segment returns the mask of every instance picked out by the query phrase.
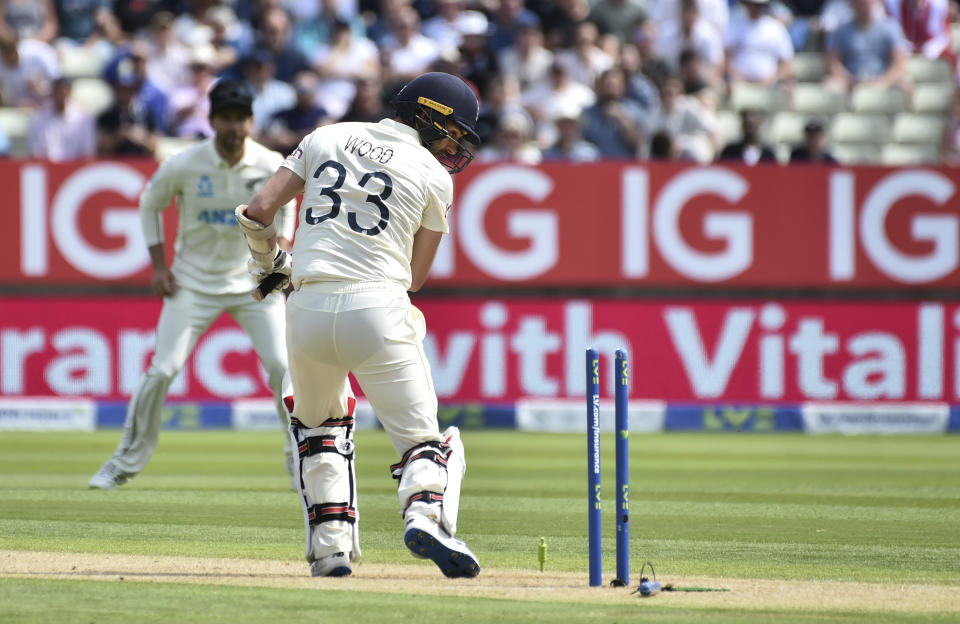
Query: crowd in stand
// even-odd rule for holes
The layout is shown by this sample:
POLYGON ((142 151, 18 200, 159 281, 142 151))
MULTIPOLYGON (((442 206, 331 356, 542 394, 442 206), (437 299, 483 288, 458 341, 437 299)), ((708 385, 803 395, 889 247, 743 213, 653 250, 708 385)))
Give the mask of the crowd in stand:
MULTIPOLYGON (((725 143, 717 118, 741 84, 766 88, 790 102, 795 84, 794 59, 798 52, 820 52, 827 62, 820 86, 847 95, 859 84, 910 95, 913 86, 905 69, 910 55, 946 60, 954 85, 956 60, 950 34, 956 11, 952 0, 701 0, 224 0, 0 0, 0 94, 3 106, 30 110, 29 155, 58 161, 97 156, 157 154, 159 143, 173 136, 186 140, 210 136, 206 93, 219 76, 247 80, 256 91, 254 138, 284 153, 315 127, 342 120, 375 121, 391 114, 388 99, 410 78, 431 69, 458 74, 476 88, 481 100, 479 161, 510 159, 524 163, 610 159, 714 161, 834 161, 828 150, 828 118, 805 116, 800 140, 785 157, 764 142, 764 110, 741 105, 738 140, 725 143), (92 110, 71 93, 78 57, 109 87, 109 97, 92 110)), ((960 116, 947 115, 942 137, 944 161, 960 157, 960 116)), ((10 149, 0 134, 0 152, 10 149)))

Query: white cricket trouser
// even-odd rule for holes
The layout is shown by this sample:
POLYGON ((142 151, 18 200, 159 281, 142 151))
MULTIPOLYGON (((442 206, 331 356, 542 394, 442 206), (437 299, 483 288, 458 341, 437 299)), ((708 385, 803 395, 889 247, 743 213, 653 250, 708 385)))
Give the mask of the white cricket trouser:
POLYGON ((287 343, 295 401, 295 417, 307 427, 316 427, 329 418, 340 418, 346 413, 345 396, 342 390, 348 373, 352 372, 399 454, 424 442, 441 440, 437 419, 437 399, 429 365, 422 344, 426 329, 422 313, 412 305, 403 286, 393 282, 315 282, 303 284, 287 301, 287 343))
POLYGON ((280 423, 285 427, 287 422, 282 400, 282 380, 287 367, 287 356, 284 338, 284 305, 282 295, 275 292, 262 302, 255 301, 250 294, 212 295, 181 288, 171 297, 165 298, 157 328, 155 351, 148 369, 131 397, 127 412, 122 438, 112 457, 113 462, 125 473, 136 474, 144 468, 156 449, 164 404, 170 384, 182 368, 200 337, 223 312, 230 314, 249 336, 254 349, 269 376, 269 384, 274 393, 280 423))

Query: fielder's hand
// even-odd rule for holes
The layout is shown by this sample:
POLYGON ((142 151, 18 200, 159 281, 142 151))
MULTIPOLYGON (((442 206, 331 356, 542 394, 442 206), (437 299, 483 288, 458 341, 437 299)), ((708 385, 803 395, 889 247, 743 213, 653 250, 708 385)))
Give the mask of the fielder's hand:
POLYGON ((252 294, 255 300, 262 301, 266 296, 275 291, 281 291, 289 285, 292 272, 292 257, 285 251, 279 250, 274 260, 273 267, 269 270, 264 269, 252 256, 248 261, 248 271, 259 284, 252 294))
POLYGON ((172 272, 167 267, 163 267, 154 271, 151 285, 154 293, 163 297, 168 297, 174 295, 177 289, 177 282, 172 272))

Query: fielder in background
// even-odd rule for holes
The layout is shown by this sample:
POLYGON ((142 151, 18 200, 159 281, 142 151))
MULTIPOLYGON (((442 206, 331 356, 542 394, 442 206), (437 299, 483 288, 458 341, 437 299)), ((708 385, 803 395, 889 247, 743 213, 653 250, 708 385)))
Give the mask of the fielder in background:
POLYGON ((459 432, 453 427, 439 433, 436 394, 422 343, 426 330, 423 316, 410 302, 408 294, 424 284, 443 234, 449 230, 446 217, 453 195, 451 174, 461 171, 474 157, 464 141, 479 142, 475 129, 479 104, 473 91, 460 78, 444 73, 427 73, 412 80, 395 98, 396 117, 375 123, 340 123, 319 128, 305 138, 248 206, 237 207, 237 217, 263 275, 290 272, 289 257, 275 244, 276 212, 300 193, 304 194, 293 252, 292 279, 295 289, 287 301, 287 342, 295 401, 290 428, 300 454, 298 474, 306 528, 306 556, 314 576, 345 576, 360 556, 354 470, 353 417, 355 402, 350 395, 348 373, 352 371, 401 458, 390 470, 398 482, 399 505, 404 519, 404 542, 414 556, 432 559, 447 577, 475 577, 480 571, 477 559, 465 544, 454 537, 465 462, 459 432))
MULTIPOLYGON (((224 311, 230 314, 250 337, 256 353, 269 375, 269 384, 276 394, 278 416, 285 428, 287 420, 282 401, 282 382, 288 366, 284 337, 284 302, 281 294, 275 291, 260 304, 250 296, 257 284, 248 271, 249 251, 233 214, 236 204, 248 201, 277 170, 284 157, 247 138, 253 124, 252 91, 243 83, 225 80, 217 83, 209 94, 211 123, 216 135, 165 159, 140 197, 140 216, 154 271, 152 289, 165 299, 157 328, 155 351, 150 364, 130 400, 121 441, 113 455, 88 482, 91 488, 114 489, 144 469, 156 449, 163 407, 171 382, 184 365, 201 335, 224 311), (174 261, 168 269, 164 252, 161 214, 176 197, 179 219, 174 261)), ((288 248, 293 235, 296 205, 293 201, 283 203, 277 226, 280 246, 288 248)), ((292 458, 288 450, 288 470, 292 471, 292 458)))

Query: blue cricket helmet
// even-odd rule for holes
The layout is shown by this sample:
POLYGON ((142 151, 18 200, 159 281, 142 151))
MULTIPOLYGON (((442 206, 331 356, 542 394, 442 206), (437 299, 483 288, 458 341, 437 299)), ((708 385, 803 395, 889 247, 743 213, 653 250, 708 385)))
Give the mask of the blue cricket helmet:
POLYGON ((474 155, 462 142, 455 139, 446 131, 446 120, 450 117, 466 134, 466 138, 475 144, 481 143, 476 128, 479 111, 479 102, 473 90, 461 79, 453 75, 441 72, 430 72, 418 76, 401 89, 392 102, 398 116, 403 122, 417 130, 422 142, 452 174, 461 171, 473 160, 474 155), (452 155, 440 152, 433 148, 433 142, 446 138, 453 140, 457 146, 457 152, 452 155))

